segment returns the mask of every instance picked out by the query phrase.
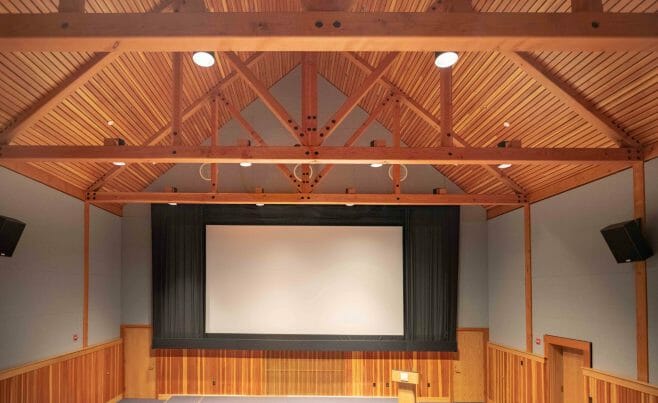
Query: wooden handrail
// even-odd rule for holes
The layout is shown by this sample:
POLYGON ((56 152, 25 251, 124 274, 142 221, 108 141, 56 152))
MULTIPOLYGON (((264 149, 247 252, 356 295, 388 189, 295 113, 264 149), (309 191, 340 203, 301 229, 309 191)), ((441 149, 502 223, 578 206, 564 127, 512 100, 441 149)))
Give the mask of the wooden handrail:
POLYGON ((656 397, 658 397, 658 386, 643 382, 621 377, 601 371, 589 368, 582 368, 582 372, 584 377, 603 381, 615 385, 636 391, 656 397))

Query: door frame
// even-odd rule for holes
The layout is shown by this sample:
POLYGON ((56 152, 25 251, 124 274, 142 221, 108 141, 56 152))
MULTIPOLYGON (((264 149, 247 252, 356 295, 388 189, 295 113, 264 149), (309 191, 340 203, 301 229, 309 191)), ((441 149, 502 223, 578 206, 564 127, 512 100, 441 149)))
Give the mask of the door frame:
MULTIPOLYGON (((552 403, 550 394, 553 386, 553 380, 550 375, 552 371, 550 370, 555 361, 555 353, 557 348, 568 348, 583 351, 583 367, 590 368, 592 367, 592 357, 591 352, 592 342, 550 335, 544 335, 544 354, 546 361, 546 385, 545 383, 546 399, 546 403, 552 403)), ((585 403, 587 402, 586 384, 583 390, 582 402, 585 403)))

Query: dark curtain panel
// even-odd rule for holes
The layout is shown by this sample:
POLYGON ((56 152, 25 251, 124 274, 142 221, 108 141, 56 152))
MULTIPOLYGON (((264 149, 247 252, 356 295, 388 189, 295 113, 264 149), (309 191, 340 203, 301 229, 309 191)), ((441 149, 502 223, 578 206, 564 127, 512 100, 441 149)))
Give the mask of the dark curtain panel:
POLYGON ((203 337, 205 326, 205 226, 203 222, 203 206, 191 205, 172 206, 166 205, 152 205, 152 267, 153 285, 152 289, 153 301, 153 338, 196 338, 203 337))
POLYGON ((235 205, 187 206, 152 205, 153 256, 153 346, 159 348, 207 348, 305 350, 456 351, 456 342, 459 236, 459 207, 374 206, 267 206, 263 207, 235 205), (205 334, 205 225, 375 225, 402 226, 404 231, 404 280, 405 336, 262 335, 240 334, 205 334))

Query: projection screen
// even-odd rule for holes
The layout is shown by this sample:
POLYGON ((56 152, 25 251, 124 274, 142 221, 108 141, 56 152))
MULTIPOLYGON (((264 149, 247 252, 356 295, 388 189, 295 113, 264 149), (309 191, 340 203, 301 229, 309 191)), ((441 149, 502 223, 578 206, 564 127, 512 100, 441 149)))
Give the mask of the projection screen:
POLYGON ((375 335, 402 336, 404 332, 403 271, 403 228, 399 226, 299 226, 259 225, 206 225, 206 333, 330 335, 375 335))

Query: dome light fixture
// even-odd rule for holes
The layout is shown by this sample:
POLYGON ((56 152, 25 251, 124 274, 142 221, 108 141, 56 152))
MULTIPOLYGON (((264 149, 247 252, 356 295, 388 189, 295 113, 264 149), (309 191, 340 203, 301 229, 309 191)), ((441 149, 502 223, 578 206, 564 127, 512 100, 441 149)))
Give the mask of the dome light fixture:
POLYGON ((262 207, 266 204, 262 203, 257 203, 256 206, 261 207, 262 207))
POLYGON ((354 205, 354 203, 346 203, 345 206, 349 207, 353 207, 354 205))
POLYGON ((381 163, 371 163, 370 166, 374 168, 378 168, 383 166, 383 164, 381 163))
POLYGON ((502 163, 498 165, 498 168, 502 169, 506 169, 511 167, 513 165, 509 163, 502 163))
POLYGON ((251 167, 253 163, 245 161, 244 162, 240 162, 239 166, 240 165, 242 167, 251 167))
POLYGON ((117 166, 125 166, 126 164, 125 162, 121 161, 116 161, 111 163, 114 165, 117 166))
POLYGON ((177 206, 177 203, 175 202, 168 202, 168 205, 173 206, 177 206))
POLYGON ((447 68, 452 66, 458 61, 459 57, 458 53, 453 51, 445 51, 441 52, 435 52, 435 65, 440 68, 447 68))
POLYGON ((210 67, 214 65, 215 61, 213 54, 213 52, 209 51, 197 51, 193 53, 192 58, 195 64, 201 67, 210 67))

